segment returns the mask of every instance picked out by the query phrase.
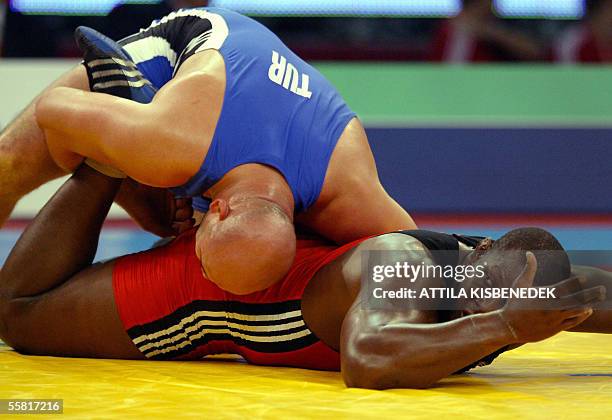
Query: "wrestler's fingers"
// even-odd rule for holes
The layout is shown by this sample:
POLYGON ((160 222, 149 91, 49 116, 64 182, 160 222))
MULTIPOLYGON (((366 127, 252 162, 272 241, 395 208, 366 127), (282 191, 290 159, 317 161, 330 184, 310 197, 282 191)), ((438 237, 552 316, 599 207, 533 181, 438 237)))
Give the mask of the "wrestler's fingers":
POLYGON ((583 307, 577 308, 561 310, 560 312, 563 318, 563 322, 564 322, 569 319, 585 315, 587 313, 592 313, 593 309, 590 305, 584 305, 583 307))
POLYGON ((176 210, 174 217, 176 221, 183 221, 189 219, 193 217, 193 209, 190 207, 186 208, 180 208, 176 210))
POLYGON ((175 200, 175 204, 176 208, 180 208, 191 207, 192 205, 192 199, 189 197, 183 197, 179 198, 176 198, 175 200))
POLYGON ((604 300, 606 295, 606 288, 603 286, 598 286, 583 290, 582 290, 573 294, 557 299, 551 301, 551 304, 557 309, 570 309, 585 305, 599 302, 604 300))
POLYGON ((172 225, 173 229, 176 233, 181 234, 187 231, 195 226, 195 219, 192 218, 181 222, 177 222, 172 225))
POLYGON ((561 324, 564 330, 570 329, 580 324, 590 317, 593 313, 593 308, 588 308, 582 311, 579 315, 573 316, 575 317, 566 318, 561 324))
POLYGON ((585 278, 582 276, 574 276, 557 283, 549 287, 556 289, 555 290, 555 296, 560 297, 574 294, 582 290, 587 283, 585 278))

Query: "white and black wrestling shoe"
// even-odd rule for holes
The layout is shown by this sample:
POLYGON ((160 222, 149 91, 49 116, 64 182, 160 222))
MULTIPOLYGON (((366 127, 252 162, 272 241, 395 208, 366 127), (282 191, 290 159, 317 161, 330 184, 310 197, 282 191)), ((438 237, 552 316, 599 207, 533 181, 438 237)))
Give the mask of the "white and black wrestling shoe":
POLYGON ((92 28, 81 26, 76 29, 75 34, 76 41, 83 54, 84 59, 83 63, 86 67, 91 91, 108 94, 142 103, 150 103, 157 90, 140 72, 130 56, 119 44, 92 28))

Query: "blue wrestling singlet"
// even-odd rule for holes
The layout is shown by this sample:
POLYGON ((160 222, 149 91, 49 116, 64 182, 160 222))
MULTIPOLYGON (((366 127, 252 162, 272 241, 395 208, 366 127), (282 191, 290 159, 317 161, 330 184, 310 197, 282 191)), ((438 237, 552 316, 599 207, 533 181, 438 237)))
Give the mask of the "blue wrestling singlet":
POLYGON ((321 191, 331 155, 340 136, 351 119, 355 117, 338 92, 316 69, 302 60, 284 45, 280 39, 264 26, 247 17, 231 11, 217 8, 197 8, 175 12, 120 42, 143 74, 158 89, 170 80, 184 61, 196 53, 210 49, 219 50, 225 61, 227 82, 222 110, 209 151, 198 173, 184 185, 172 189, 176 195, 194 197, 194 208, 206 212, 209 203, 200 196, 232 169, 242 164, 257 163, 272 166, 285 177, 294 195, 296 211, 303 211, 315 203, 321 191))

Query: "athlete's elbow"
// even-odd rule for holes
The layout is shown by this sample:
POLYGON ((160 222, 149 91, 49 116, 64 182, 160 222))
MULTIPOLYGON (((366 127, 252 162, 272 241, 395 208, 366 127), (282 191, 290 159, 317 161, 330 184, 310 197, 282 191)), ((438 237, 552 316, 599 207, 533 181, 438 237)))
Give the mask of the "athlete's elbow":
POLYGON ((343 366, 342 375, 344 382, 347 387, 377 390, 382 390, 398 388, 419 389, 426 389, 432 387, 437 381, 436 379, 428 378, 418 373, 414 373, 398 371, 397 367, 391 363, 383 366, 373 366, 366 363, 360 365, 343 366))
POLYGON ((374 389, 379 390, 388 388, 387 383, 392 367, 390 355, 376 350, 380 347, 376 346, 375 334, 367 333, 359 333, 352 337, 342 346, 341 357, 341 372, 344 383, 347 387, 356 388, 374 389))
POLYGON ((397 352, 391 350, 377 339, 375 334, 361 334, 341 356, 341 370, 343 379, 347 387, 361 388, 379 390, 398 388, 423 389, 433 386, 440 378, 429 376, 427 372, 417 366, 412 366, 401 362, 411 358, 403 356, 399 361, 397 352))
POLYGON ((343 359, 341 371, 343 380, 346 386, 350 388, 359 388, 377 390, 383 390, 393 388, 399 388, 400 386, 396 378, 398 373, 394 367, 387 358, 380 358, 379 356, 365 355, 360 355, 360 358, 352 358, 352 360, 343 359))
POLYGON ((385 388, 380 378, 380 374, 376 368, 364 364, 352 363, 347 363, 343 362, 341 370, 342 378, 346 386, 350 388, 358 388, 378 390, 386 389, 385 388))
POLYGON ((362 366, 343 367, 342 372, 343 379, 346 386, 352 388, 359 388, 377 390, 382 390, 398 388, 419 389, 426 389, 432 387, 437 381, 404 372, 399 372, 396 366, 390 365, 383 368, 364 365, 362 366))

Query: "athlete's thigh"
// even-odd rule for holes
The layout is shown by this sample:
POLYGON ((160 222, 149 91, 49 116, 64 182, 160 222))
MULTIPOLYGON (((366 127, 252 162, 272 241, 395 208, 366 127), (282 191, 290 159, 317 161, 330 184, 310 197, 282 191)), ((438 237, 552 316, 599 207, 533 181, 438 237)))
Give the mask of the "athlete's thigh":
MULTIPOLYGON (((12 182, 20 184, 16 191, 24 193, 51 179, 61 176, 63 172, 54 163, 49 154, 43 132, 37 124, 35 112, 36 98, 7 128, 0 133, 0 163, 8 161, 12 162, 11 173, 2 173, 4 178, 0 183, 5 189, 12 189, 12 182)), ((89 90, 88 80, 84 66, 79 65, 63 75, 44 91, 57 87, 69 87, 84 90, 89 90)))
POLYGON ((140 359, 145 357, 135 348, 124 329, 116 309, 112 281, 112 272, 114 263, 110 262, 93 266, 79 273, 57 288, 36 297, 26 298, 16 302, 12 312, 14 318, 10 321, 11 335, 16 341, 18 350, 31 354, 77 357, 112 358, 140 359))

